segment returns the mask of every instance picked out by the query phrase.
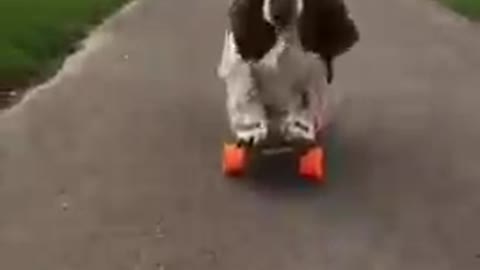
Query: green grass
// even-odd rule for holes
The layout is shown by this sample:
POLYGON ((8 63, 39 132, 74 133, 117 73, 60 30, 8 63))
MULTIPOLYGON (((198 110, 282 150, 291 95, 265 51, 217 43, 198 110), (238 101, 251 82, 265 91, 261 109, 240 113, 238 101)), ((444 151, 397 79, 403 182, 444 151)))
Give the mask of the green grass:
POLYGON ((480 0, 440 0, 443 2, 454 10, 471 18, 475 20, 480 20, 480 0))
POLYGON ((0 0, 0 91, 29 85, 34 81, 49 75, 57 69, 63 61, 64 57, 73 51, 77 42, 85 36, 90 28, 128 0, 0 0))

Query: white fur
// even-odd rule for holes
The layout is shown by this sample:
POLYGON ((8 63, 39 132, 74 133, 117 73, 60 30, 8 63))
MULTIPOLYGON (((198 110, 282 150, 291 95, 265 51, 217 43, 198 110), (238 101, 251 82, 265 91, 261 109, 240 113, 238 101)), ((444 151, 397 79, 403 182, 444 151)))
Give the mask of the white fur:
POLYGON ((267 68, 272 69, 277 69, 278 67, 279 58, 285 50, 286 48, 286 43, 284 39, 280 37, 277 42, 274 46, 260 61, 261 65, 262 65, 267 68))
POLYGON ((263 7, 262 12, 263 10, 263 15, 265 20, 271 24, 273 24, 273 19, 270 11, 272 10, 270 8, 271 4, 271 0, 264 0, 263 7))
POLYGON ((303 12, 304 4, 303 0, 296 0, 297 16, 300 16, 303 12))
POLYGON ((218 67, 217 71, 217 75, 221 78, 226 78, 232 69, 235 63, 237 63, 241 58, 239 54, 237 52, 237 47, 234 41, 233 34, 227 30, 225 33, 224 39, 224 43, 221 60, 220 64, 218 67))

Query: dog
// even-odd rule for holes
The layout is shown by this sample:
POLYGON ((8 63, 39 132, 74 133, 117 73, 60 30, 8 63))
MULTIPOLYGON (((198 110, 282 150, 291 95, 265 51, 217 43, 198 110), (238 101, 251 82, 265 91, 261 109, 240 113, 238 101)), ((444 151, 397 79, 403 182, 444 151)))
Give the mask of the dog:
POLYGON ((287 139, 300 139, 313 140, 317 132, 324 126, 326 121, 324 116, 327 104, 327 88, 334 78, 334 60, 351 49, 359 40, 359 32, 343 0, 232 0, 228 12, 228 27, 225 32, 223 52, 217 72, 219 77, 226 82, 227 108, 231 128, 238 140, 254 144, 266 138, 269 132, 269 119, 272 114, 282 115, 280 129, 287 139))

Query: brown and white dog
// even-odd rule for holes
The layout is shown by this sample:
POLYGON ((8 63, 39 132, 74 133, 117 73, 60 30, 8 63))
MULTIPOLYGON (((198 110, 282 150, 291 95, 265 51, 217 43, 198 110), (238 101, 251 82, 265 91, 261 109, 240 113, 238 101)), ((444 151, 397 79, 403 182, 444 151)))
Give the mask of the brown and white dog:
POLYGON ((227 97, 227 108, 230 119, 231 128, 239 140, 255 143, 267 137, 269 113, 273 112, 284 114, 281 129, 287 138, 295 138, 314 139, 316 132, 324 126, 325 119, 327 87, 334 77, 333 62, 335 58, 347 52, 359 39, 359 33, 342 0, 232 0, 229 11, 229 27, 225 34, 224 47, 221 62, 218 68, 218 76, 226 81, 227 97))

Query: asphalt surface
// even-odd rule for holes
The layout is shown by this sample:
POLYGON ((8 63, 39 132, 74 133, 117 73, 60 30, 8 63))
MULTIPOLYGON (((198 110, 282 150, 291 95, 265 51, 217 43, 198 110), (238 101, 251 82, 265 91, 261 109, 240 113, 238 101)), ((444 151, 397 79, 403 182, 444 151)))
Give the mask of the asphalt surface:
POLYGON ((329 186, 322 188, 308 186, 295 177, 287 157, 262 162, 261 169, 246 182, 234 182, 224 179, 220 170, 220 153, 223 139, 227 136, 223 85, 215 76, 215 69, 221 53, 227 1, 147 0, 119 16, 101 30, 91 51, 71 64, 59 79, 34 94, 0 119, 0 268, 11 270, 133 270, 156 269, 289 270, 293 269, 372 270, 480 269, 480 99, 480 41, 478 27, 465 22, 429 2, 409 0, 374 0, 348 1, 362 33, 362 43, 339 61, 336 87, 345 98, 329 140, 329 186))

